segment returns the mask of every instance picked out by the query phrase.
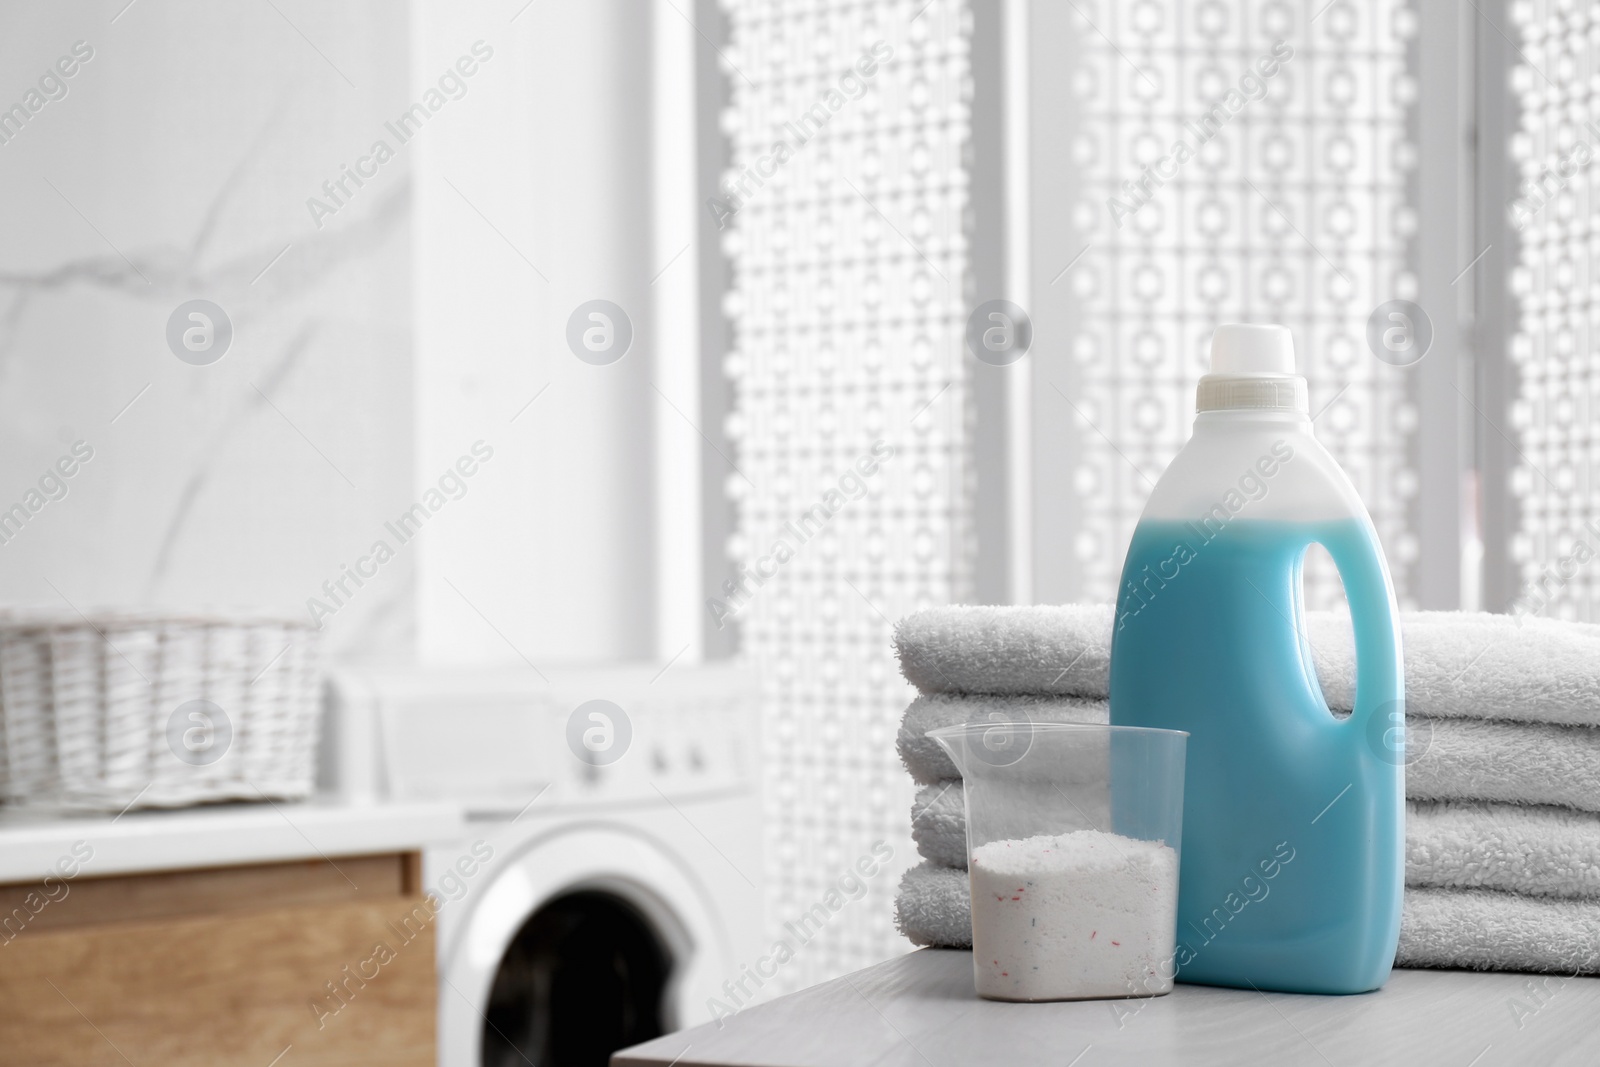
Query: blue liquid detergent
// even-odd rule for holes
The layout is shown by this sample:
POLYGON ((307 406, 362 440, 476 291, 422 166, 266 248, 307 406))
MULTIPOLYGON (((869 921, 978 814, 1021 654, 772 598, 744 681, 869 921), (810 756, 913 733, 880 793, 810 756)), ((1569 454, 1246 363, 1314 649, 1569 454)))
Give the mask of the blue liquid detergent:
POLYGON ((1401 664, 1382 556, 1369 522, 1353 518, 1316 522, 1238 518, 1214 530, 1173 520, 1144 520, 1135 531, 1124 568, 1111 661, 1111 723, 1189 730, 1179 893, 1177 971, 1179 981, 1304 993, 1355 993, 1380 988, 1390 973, 1400 925, 1403 878, 1403 763, 1394 746, 1403 722, 1401 664), (1302 634, 1301 571, 1305 550, 1313 542, 1323 544, 1338 564, 1351 608, 1359 664, 1355 714, 1342 720, 1329 713, 1302 634))

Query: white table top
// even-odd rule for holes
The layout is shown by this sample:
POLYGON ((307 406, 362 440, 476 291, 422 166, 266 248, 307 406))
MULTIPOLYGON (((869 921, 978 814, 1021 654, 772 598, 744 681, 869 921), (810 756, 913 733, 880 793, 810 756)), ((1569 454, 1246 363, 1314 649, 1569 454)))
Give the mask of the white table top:
POLYGON ((1383 990, 1362 996, 1328 997, 1232 990, 1180 984, 1169 996, 1154 999, 1022 1004, 978 1000, 974 994, 970 951, 925 949, 751 1008, 729 1018, 672 1034, 615 1054, 611 1067, 834 1067, 845 1063, 893 1067, 938 1067, 985 1064, 1097 1067, 1109 1064, 1249 1065, 1254 1064, 1447 1064, 1453 1067, 1600 1063, 1600 979, 1461 971, 1396 970, 1383 990))
POLYGON ((74 813, 0 806, 0 885, 38 880, 80 841, 93 847, 93 859, 82 866, 85 877, 417 850, 427 843, 465 836, 464 816, 459 806, 443 803, 417 803, 352 805, 325 798, 301 802, 268 802, 225 804, 186 809, 131 811, 123 815, 74 813))

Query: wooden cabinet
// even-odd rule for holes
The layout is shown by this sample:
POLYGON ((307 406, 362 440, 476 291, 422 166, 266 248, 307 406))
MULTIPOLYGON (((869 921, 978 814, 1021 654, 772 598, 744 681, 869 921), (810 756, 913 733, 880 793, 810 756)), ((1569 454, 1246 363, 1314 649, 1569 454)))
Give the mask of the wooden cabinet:
POLYGON ((422 893, 414 852, 324 860, 0 886, 0 1060, 30 1067, 95 1067, 107 1065, 339 1067, 372 1064, 430 1066, 435 1063, 435 934, 432 901, 422 893))

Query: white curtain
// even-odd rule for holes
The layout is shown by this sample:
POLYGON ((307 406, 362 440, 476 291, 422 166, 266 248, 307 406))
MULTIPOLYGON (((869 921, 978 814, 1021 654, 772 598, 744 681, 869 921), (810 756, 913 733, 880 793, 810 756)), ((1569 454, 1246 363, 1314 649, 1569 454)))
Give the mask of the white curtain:
POLYGON ((1591 117, 1594 78, 1600 67, 1593 26, 1600 23, 1600 4, 1533 1, 1510 5, 1520 62, 1513 70, 1511 88, 1520 106, 1520 125, 1510 148, 1520 184, 1509 214, 1520 239, 1520 258, 1511 280, 1517 322, 1510 355, 1520 383, 1512 412, 1518 462, 1511 477, 1521 519, 1511 550, 1522 584, 1512 610, 1600 622, 1600 433, 1600 332, 1596 332, 1595 253, 1590 229, 1600 217, 1592 159, 1600 152, 1600 126, 1591 117))
MULTIPOLYGON (((1387 302, 1417 300, 1417 278, 1408 261, 1417 215, 1406 195, 1417 162, 1406 124, 1417 89, 1406 62, 1417 19, 1407 1, 1141 0, 1076 0, 1051 14, 1034 4, 1035 19, 1059 51, 1065 99, 1032 102, 1059 123, 1070 163, 1055 190, 1035 188, 1033 197, 1070 196, 1070 213, 1055 237, 1052 267, 1034 282, 1045 335, 1058 343, 1040 356, 1034 384, 1036 421, 1071 422, 1065 481, 1077 505, 1064 521, 1073 572, 1064 583, 1078 599, 1112 598, 1127 542, 1152 484, 1190 435, 1196 380, 1207 368, 1210 334, 1219 321, 1280 322, 1292 328, 1318 435, 1352 477, 1378 528, 1403 603, 1415 558, 1414 369, 1378 358, 1368 340, 1368 320, 1387 302)), ((1313 603, 1339 595, 1330 567, 1321 567, 1307 584, 1313 603)))
POLYGON ((969 134, 969 14, 964 0, 884 4, 749 0, 726 3, 730 34, 723 61, 732 94, 724 125, 732 144, 731 165, 710 208, 723 224, 733 279, 727 302, 734 338, 726 369, 736 391, 730 429, 739 470, 726 481, 738 515, 728 554, 733 577, 711 608, 722 623, 740 626, 741 650, 763 673, 768 907, 770 937, 792 943, 796 953, 763 991, 795 989, 909 948, 893 930, 891 900, 900 871, 913 860, 907 821, 912 789, 893 749, 897 720, 910 697, 890 652, 891 621, 921 607, 968 598, 972 568, 968 363, 962 349, 968 184, 962 153, 969 134))

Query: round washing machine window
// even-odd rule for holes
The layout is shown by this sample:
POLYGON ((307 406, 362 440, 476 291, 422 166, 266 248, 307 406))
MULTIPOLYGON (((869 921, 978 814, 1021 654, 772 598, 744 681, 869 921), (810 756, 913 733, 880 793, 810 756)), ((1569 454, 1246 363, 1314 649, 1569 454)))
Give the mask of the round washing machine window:
POLYGON ((707 1001, 733 972, 732 949, 708 889, 657 841, 615 825, 569 826, 522 843, 515 854, 507 857, 465 918, 464 927, 441 957, 440 1062, 455 1067, 511 1067, 531 1062, 543 1067, 605 1066, 611 1052, 705 1019, 707 1001))
POLYGON ((663 1035, 663 999, 674 961, 650 921, 623 896, 597 888, 568 893, 540 906, 513 938, 492 981, 481 1038, 483 1067, 513 1067, 528 1060, 556 1067, 605 1066, 612 1052, 663 1035))

